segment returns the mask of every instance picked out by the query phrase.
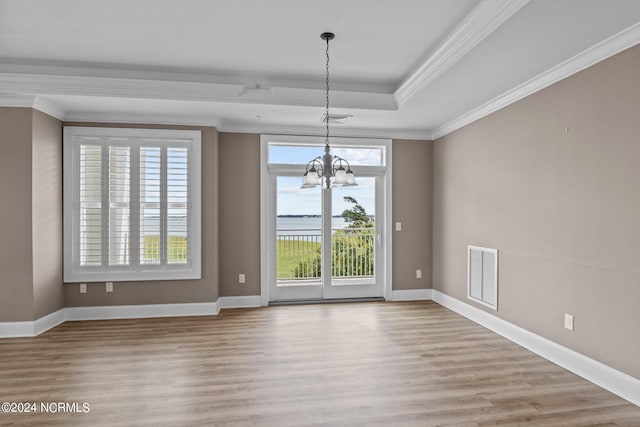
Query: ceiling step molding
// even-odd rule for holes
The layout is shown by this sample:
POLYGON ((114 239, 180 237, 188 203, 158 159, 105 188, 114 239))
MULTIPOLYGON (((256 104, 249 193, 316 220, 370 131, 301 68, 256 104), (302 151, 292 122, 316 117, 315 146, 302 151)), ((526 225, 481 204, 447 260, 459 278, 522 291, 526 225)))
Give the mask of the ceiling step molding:
POLYGON ((448 134, 526 97, 555 83, 594 65, 612 56, 640 43, 640 23, 637 23, 622 31, 546 71, 476 108, 456 118, 433 130, 431 137, 435 139, 440 138, 448 134))
POLYGON ((477 5, 409 77, 405 79, 393 95, 400 106, 417 93, 432 83, 465 55, 529 2, 529 0, 484 0, 477 5))
MULTIPOLYGON (((211 102, 221 102, 297 106, 324 107, 325 97, 325 89, 315 89, 273 86, 269 88, 248 88, 242 84, 201 82, 166 80, 153 80, 72 75, 26 74, 10 72, 0 72, 0 93, 23 94, 87 96, 116 98, 211 102)), ((374 110, 397 110, 397 104, 392 94, 356 91, 333 90, 332 95, 332 106, 339 108, 350 108, 374 110)))
MULTIPOLYGON (((395 111, 399 109, 393 94, 367 92, 361 92, 337 90, 331 90, 331 108, 336 108, 378 110, 386 110, 395 111)), ((325 89, 314 89, 283 87, 272 87, 271 89, 276 99, 285 105, 320 107, 325 107, 325 89)))
POLYGON ((244 86, 237 84, 223 84, 179 81, 166 81, 85 76, 71 76, 32 74, 0 73, 0 92, 26 94, 93 96, 176 100, 193 101, 211 101, 217 99, 235 99, 244 91, 244 86))

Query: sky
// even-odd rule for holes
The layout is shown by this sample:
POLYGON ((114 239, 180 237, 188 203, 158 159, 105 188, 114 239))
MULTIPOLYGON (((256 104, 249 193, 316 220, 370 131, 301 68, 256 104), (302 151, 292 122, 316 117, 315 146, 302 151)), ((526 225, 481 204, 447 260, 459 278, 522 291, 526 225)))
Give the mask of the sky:
MULTIPOLYGON (((321 215, 321 188, 300 189, 302 182, 302 176, 290 177, 280 176, 277 180, 277 215, 321 215)), ((343 196, 350 196, 356 199, 364 208, 368 215, 375 214, 375 178, 361 177, 355 176, 358 186, 351 187, 337 187, 332 190, 332 216, 339 215, 346 209, 350 209, 354 205, 344 201, 343 196)), ((269 163, 304 164, 315 157, 324 154, 322 147, 288 146, 269 146, 269 163)), ((332 153, 348 160, 351 165, 381 165, 381 150, 376 148, 332 148, 332 153)))
MULTIPOLYGON (((321 190, 319 187, 307 189, 300 189, 302 182, 302 176, 298 177, 278 177, 277 184, 277 215, 321 215, 321 190)), ((345 202, 343 196, 350 196, 356 199, 363 207, 368 215, 374 215, 375 211, 375 178, 361 177, 356 176, 357 187, 339 187, 332 189, 332 216, 341 215, 344 210, 352 208, 353 204, 345 202)))

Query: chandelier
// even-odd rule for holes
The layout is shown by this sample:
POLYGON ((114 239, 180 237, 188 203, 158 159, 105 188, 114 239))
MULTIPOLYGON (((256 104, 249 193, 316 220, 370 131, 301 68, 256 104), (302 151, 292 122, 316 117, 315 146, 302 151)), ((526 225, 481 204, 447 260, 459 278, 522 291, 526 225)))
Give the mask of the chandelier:
POLYGON ((357 185, 353 173, 348 162, 344 159, 336 155, 332 155, 330 151, 329 140, 329 123, 330 119, 329 112, 329 42, 336 36, 330 32, 323 32, 320 37, 326 41, 326 108, 324 121, 326 126, 326 132, 324 154, 313 159, 307 163, 306 170, 303 176, 303 183, 301 188, 309 188, 319 186, 326 189, 337 186, 353 186, 357 185))

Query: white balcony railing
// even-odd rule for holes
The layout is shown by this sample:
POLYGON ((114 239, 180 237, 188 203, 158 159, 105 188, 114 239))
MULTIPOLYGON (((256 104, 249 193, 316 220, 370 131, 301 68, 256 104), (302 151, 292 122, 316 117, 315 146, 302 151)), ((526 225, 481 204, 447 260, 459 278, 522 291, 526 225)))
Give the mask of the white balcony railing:
MULTIPOLYGON (((281 281, 319 279, 321 275, 322 238, 320 229, 277 229, 276 257, 277 263, 277 279, 281 281)), ((375 259, 374 228, 343 228, 332 230, 331 255, 332 253, 331 272, 332 278, 339 279, 355 279, 372 278, 375 274, 375 259)))

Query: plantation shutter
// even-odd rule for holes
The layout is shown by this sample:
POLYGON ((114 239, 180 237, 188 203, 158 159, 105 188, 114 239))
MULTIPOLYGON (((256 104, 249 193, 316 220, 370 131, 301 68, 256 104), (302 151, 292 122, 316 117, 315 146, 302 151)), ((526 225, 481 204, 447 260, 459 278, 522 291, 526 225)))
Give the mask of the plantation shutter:
POLYGON ((139 211, 140 231, 139 243, 140 248, 139 259, 141 265, 157 265, 161 263, 162 254, 161 223, 161 148, 152 146, 144 146, 140 148, 140 167, 139 171, 140 177, 140 188, 139 192, 140 196, 140 207, 139 211))
POLYGON ((190 177, 189 168, 189 150, 185 147, 167 147, 167 217, 167 264, 188 264, 190 256, 189 215, 190 205, 189 197, 190 193, 189 188, 190 177))
POLYGON ((201 278, 200 201, 200 131, 186 131, 134 129, 80 128, 65 128, 64 156, 65 208, 65 281, 168 280, 201 278))
POLYGON ((131 147, 127 146, 118 146, 110 145, 108 149, 109 155, 108 178, 108 204, 109 208, 108 215, 108 240, 109 266, 130 265, 130 232, 131 228, 130 213, 130 169, 131 147))
POLYGON ((102 218, 103 214, 102 195, 102 146, 93 144, 82 144, 80 148, 79 183, 79 226, 80 230, 79 253, 79 266, 102 266, 102 218))

